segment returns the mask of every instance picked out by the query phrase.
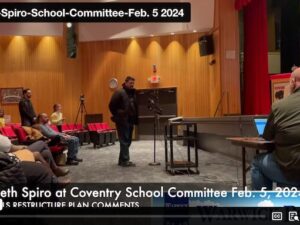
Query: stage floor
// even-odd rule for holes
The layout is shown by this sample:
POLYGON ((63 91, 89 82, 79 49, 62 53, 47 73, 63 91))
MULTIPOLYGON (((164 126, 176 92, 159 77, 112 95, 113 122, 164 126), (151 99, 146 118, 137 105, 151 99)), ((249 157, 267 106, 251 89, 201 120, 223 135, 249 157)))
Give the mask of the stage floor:
MULTIPOLYGON (((157 146, 157 161, 162 163, 160 166, 150 166, 147 164, 153 161, 153 141, 134 141, 130 149, 131 161, 136 162, 136 167, 123 168, 117 165, 119 152, 119 142, 114 145, 98 149, 94 149, 92 145, 86 145, 82 146, 79 152, 79 157, 85 160, 77 166, 70 166, 70 174, 68 175, 74 183, 114 183, 118 182, 125 183, 198 183, 212 185, 221 189, 228 189, 233 186, 241 187, 242 175, 241 162, 218 153, 212 153, 199 150, 199 175, 171 175, 165 171, 164 162, 165 153, 163 141, 158 141, 157 146)), ((175 149, 174 154, 177 160, 184 160, 186 156, 186 147, 175 145, 175 149)), ((247 177, 247 184, 250 185, 250 175, 248 172, 247 177)))

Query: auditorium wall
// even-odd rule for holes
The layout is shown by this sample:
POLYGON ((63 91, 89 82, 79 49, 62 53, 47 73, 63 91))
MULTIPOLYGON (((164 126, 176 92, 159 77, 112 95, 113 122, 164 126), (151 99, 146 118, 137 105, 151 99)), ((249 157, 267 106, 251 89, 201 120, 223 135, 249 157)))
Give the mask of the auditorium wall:
MULTIPOLYGON (((103 113, 104 120, 109 121, 110 115, 108 108, 108 103, 113 91, 109 88, 108 83, 111 78, 117 78, 119 82, 119 87, 126 76, 130 75, 136 77, 136 88, 177 87, 178 93, 178 115, 189 117, 212 117, 222 96, 221 104, 217 115, 240 113, 240 83, 239 64, 238 15, 234 8, 234 0, 216 0, 215 21, 215 28, 211 31, 214 35, 215 54, 200 58, 198 40, 203 33, 180 34, 129 39, 79 43, 78 59, 67 59, 65 37, 48 37, 14 36, 0 37, 0 87, 30 87, 33 92, 33 103, 37 112, 44 112, 51 113, 53 103, 60 102, 63 106, 63 110, 68 122, 74 122, 79 105, 79 97, 82 92, 86 97, 86 107, 88 113, 103 113), (160 85, 151 85, 147 80, 152 74, 152 64, 157 65, 157 73, 161 78, 160 85), (210 65, 211 60, 215 60, 215 64, 210 65)), ((5 113, 11 115, 13 123, 20 121, 17 105, 3 105, 5 113)))
POLYGON ((84 56, 82 62, 82 72, 83 76, 82 83, 84 92, 86 96, 87 110, 92 113, 102 112, 105 120, 109 120, 108 104, 113 91, 109 88, 108 83, 111 78, 117 78, 121 85, 127 75, 130 75, 136 78, 136 88, 140 89, 158 87, 177 87, 178 99, 178 114, 185 116, 200 117, 211 116, 216 106, 216 101, 211 101, 211 96, 217 96, 214 91, 218 92, 218 88, 212 90, 211 87, 213 80, 219 80, 219 74, 215 74, 211 72, 209 63, 212 57, 200 57, 198 43, 199 33, 192 34, 168 36, 123 40, 86 43, 81 44, 82 55, 84 56), (148 82, 148 78, 152 75, 152 66, 154 63, 157 67, 157 74, 161 77, 161 81, 159 85, 152 85, 148 82))
POLYGON ((240 114, 240 84, 239 61, 239 46, 238 13, 234 8, 234 0, 216 0, 215 21, 215 28, 213 29, 215 49, 215 54, 210 56, 200 57, 199 51, 198 38, 204 33, 195 33, 153 37, 137 38, 123 40, 119 40, 88 42, 81 44, 82 66, 82 83, 84 92, 87 98, 87 108, 90 113, 103 113, 105 120, 109 121, 110 115, 108 109, 109 100, 113 92, 108 85, 110 78, 117 78, 120 86, 126 76, 129 75, 136 77, 136 87, 140 89, 158 87, 177 87, 178 99, 178 115, 188 117, 212 117, 220 100, 222 99, 217 115, 230 114, 240 114), (148 78, 152 75, 152 66, 154 63, 158 70, 157 74, 161 77, 161 81, 159 85, 152 85, 148 82, 148 78), (215 59, 215 64, 209 65, 215 59))
MULTIPOLYGON (((79 96, 81 92, 81 79, 79 67, 79 63, 80 58, 76 59, 67 59, 66 54, 65 44, 62 37, 54 37, 46 36, 42 37, 24 36, 0 36, 0 88, 15 87, 26 87, 32 89, 32 101, 37 113, 42 112, 51 113, 53 104, 58 102, 63 105, 63 111, 68 122, 72 122, 76 116, 77 109, 79 105, 79 96)), ((1 105, 7 115, 11 115, 12 122, 19 122, 20 120, 17 103, 12 105, 1 105)))

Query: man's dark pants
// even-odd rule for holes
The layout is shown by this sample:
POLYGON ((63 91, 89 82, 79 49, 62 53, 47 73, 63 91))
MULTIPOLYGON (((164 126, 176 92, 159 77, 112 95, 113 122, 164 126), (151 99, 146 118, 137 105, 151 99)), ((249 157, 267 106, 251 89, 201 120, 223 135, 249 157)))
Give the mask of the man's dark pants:
POLYGON ((33 186, 43 184, 41 185, 48 184, 52 184, 57 183, 57 178, 53 175, 49 169, 42 164, 34 162, 30 162, 22 161, 20 164, 27 179, 28 184, 33 186))
POLYGON ((116 124, 116 128, 118 133, 118 137, 120 144, 119 165, 120 164, 125 163, 129 161, 130 159, 129 152, 129 148, 131 144, 132 140, 132 135, 134 126, 132 123, 126 122, 117 122, 116 124))

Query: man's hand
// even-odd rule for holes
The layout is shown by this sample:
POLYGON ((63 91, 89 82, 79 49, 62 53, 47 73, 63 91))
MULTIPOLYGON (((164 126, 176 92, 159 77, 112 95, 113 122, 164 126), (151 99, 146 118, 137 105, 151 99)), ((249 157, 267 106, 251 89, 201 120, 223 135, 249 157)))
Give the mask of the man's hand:
POLYGON ((69 138, 70 140, 71 136, 67 134, 63 134, 63 137, 68 140, 69 138))

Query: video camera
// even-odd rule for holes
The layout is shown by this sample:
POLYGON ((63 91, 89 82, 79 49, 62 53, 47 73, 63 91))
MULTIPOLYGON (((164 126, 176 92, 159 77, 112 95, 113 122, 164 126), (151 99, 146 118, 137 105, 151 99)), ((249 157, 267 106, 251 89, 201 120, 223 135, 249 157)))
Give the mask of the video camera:
POLYGON ((84 103, 85 99, 85 98, 84 94, 81 94, 80 97, 80 102, 83 103, 84 103))

